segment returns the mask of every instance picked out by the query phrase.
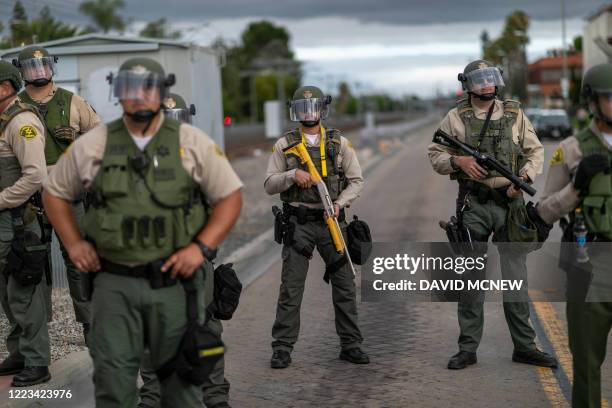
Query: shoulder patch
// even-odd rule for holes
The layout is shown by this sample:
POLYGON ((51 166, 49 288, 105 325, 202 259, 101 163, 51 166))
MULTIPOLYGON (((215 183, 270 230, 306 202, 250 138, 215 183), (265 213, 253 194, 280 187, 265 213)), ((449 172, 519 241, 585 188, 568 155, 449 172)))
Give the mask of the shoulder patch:
POLYGON ((26 138, 24 139, 30 140, 38 136, 38 132, 34 126, 30 125, 24 125, 19 128, 18 132, 20 136, 26 138))
POLYGON ((216 154, 221 157, 225 157, 225 155, 223 151, 218 144, 215 143, 214 145, 214 149, 216 154))
POLYGON ((560 145, 555 151, 550 161, 550 165, 552 166, 557 165, 564 163, 564 152, 560 145))

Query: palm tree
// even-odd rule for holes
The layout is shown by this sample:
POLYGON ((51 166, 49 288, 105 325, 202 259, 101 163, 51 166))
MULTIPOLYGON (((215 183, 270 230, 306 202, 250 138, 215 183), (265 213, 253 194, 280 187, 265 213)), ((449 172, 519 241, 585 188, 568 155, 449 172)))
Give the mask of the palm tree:
POLYGON ((120 8, 124 8, 125 4, 124 0, 89 0, 84 2, 79 6, 79 10, 84 14, 90 17, 98 28, 105 33, 108 33, 111 29, 115 29, 122 32, 125 28, 125 22, 120 15, 116 14, 116 10, 120 8))

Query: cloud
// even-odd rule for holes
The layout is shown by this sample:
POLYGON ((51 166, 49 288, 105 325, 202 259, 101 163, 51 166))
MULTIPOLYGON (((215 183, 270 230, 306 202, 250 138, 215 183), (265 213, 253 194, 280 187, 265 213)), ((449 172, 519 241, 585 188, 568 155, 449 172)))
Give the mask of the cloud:
MULTIPOLYGON (((186 20, 200 22, 228 18, 237 18, 259 16, 290 19, 296 22, 302 19, 325 17, 349 17, 368 23, 376 22, 397 25, 414 24, 449 23, 467 21, 481 21, 500 20, 515 10, 525 10, 533 19, 544 20, 556 20, 560 18, 560 0, 497 0, 493 2, 489 0, 438 0, 426 2, 419 0, 311 0, 306 2, 293 0, 226 0, 222 1, 182 0, 175 1, 170 4, 165 0, 147 0, 145 8, 141 0, 127 0, 125 14, 140 19, 156 19, 163 15, 173 20, 186 20)), ((607 4, 606 0, 581 0, 579 1, 566 1, 566 15, 571 18, 583 18, 589 13, 602 5, 607 4)))

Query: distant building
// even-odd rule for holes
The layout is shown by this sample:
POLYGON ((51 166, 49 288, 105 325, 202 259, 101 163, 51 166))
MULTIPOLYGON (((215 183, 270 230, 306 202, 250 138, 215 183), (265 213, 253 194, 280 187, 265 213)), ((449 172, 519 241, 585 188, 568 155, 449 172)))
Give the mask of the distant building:
POLYGON ((583 37, 584 65, 585 71, 595 65, 603 63, 612 62, 612 5, 605 5, 589 16, 586 20, 583 37))
MULTIPOLYGON (((537 60, 528 66, 529 76, 528 88, 529 102, 529 106, 546 108, 563 107, 563 102, 561 86, 561 80, 563 73, 563 58, 561 53, 554 53, 551 55, 537 60)), ((568 73, 569 79, 582 77, 583 67, 583 55, 580 53, 569 53, 567 57, 568 73)))

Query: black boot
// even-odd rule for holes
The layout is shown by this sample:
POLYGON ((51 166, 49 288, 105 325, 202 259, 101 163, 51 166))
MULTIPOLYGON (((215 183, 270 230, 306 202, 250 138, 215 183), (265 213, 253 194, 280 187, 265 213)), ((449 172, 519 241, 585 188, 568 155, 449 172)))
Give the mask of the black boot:
POLYGON ((550 355, 537 349, 529 351, 519 351, 515 350, 513 353, 512 360, 515 362, 535 365, 545 367, 557 368, 558 364, 556 359, 550 355))
POLYGON ((340 360, 345 360, 355 364, 366 364, 370 363, 368 355, 364 352, 358 347, 354 347, 356 348, 351 348, 346 350, 342 350, 339 356, 340 360))
POLYGON ((49 381, 51 377, 47 366, 33 366, 31 367, 25 367, 21 372, 17 374, 13 377, 12 386, 19 387, 29 386, 49 381))
POLYGON ((16 374, 22 371, 24 367, 24 363, 22 362, 17 362, 6 359, 1 363, 0 364, 0 376, 3 376, 16 374))
POLYGON ((446 368, 451 369, 463 369, 470 365, 477 363, 477 357, 476 353, 472 352, 463 351, 459 351, 458 353, 451 357, 446 368))
POLYGON ((271 368, 280 369, 288 367, 291 361, 290 353, 284 350, 275 350, 271 359, 271 368))

